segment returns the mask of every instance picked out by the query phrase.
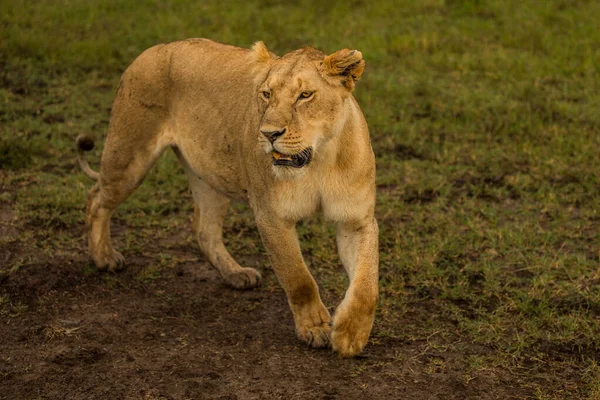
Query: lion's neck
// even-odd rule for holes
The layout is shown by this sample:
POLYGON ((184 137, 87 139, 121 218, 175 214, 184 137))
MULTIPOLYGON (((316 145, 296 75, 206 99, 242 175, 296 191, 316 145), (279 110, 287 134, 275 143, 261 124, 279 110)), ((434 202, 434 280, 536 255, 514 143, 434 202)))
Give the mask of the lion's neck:
POLYGON ((359 168, 359 166, 364 160, 365 154, 370 148, 368 129, 365 120, 359 107, 354 98, 350 97, 346 100, 345 109, 343 115, 332 128, 335 131, 331 140, 322 147, 320 159, 330 168, 343 172, 349 172, 353 169, 359 168))

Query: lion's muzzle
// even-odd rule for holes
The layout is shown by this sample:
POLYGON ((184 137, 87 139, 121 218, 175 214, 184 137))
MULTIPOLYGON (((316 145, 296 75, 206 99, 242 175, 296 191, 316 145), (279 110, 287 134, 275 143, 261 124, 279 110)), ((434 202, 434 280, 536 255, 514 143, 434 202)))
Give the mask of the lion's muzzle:
POLYGON ((269 143, 274 143, 280 136, 284 135, 287 129, 283 128, 284 129, 271 130, 273 129, 265 129, 267 130, 261 129, 260 132, 271 142, 269 143))
POLYGON ((273 165, 278 166, 283 166, 297 168, 301 168, 307 165, 311 162, 312 158, 313 150, 309 147, 296 154, 290 155, 283 154, 273 150, 272 154, 273 158, 273 165))

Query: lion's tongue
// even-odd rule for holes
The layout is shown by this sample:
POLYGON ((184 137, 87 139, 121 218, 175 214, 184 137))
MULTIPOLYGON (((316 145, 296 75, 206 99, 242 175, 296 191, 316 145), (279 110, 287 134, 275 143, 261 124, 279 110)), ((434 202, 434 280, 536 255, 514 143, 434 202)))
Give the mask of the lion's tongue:
POLYGON ((292 157, 287 155, 282 154, 276 151, 273 151, 272 154, 274 159, 277 160, 287 160, 291 161, 292 159, 292 157))

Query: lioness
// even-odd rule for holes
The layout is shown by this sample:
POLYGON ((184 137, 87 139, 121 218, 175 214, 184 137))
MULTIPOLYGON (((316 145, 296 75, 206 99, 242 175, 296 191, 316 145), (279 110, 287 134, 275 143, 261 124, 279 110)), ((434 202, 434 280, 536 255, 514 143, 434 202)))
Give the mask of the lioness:
POLYGON ((238 289, 256 288, 262 276, 254 269, 241 267, 226 250, 222 240, 222 223, 231 199, 247 200, 255 215, 257 225, 275 272, 287 295, 298 337, 312 347, 331 347, 343 357, 356 356, 365 346, 372 327, 378 294, 378 227, 374 216, 375 194, 375 162, 366 121, 351 92, 366 66, 359 51, 344 49, 328 55, 308 46, 277 58, 260 41, 249 50, 221 44, 205 39, 190 39, 153 47, 142 53, 123 74, 113 107, 99 174, 90 169, 82 153, 93 148, 93 141, 84 137, 78 137, 79 159, 83 171, 97 182, 88 194, 87 215, 89 252, 98 269, 118 270, 122 267, 125 258, 110 245, 110 219, 114 211, 139 185, 150 168, 167 147, 173 148, 186 172, 194 199, 193 228, 201 250, 227 283, 238 289), (340 257, 350 278, 350 285, 332 320, 320 297, 318 287, 303 260, 295 228, 295 223, 317 211, 337 223, 337 243, 340 257))

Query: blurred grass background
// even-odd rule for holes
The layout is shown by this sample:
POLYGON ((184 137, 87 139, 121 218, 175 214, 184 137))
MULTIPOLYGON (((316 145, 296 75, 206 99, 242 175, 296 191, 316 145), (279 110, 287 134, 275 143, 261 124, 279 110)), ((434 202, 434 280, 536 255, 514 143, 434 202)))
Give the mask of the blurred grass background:
MULTIPOLYGON (((591 0, 513 1, 486 0, 320 1, 164 1, 0 0, 0 201, 14 208, 20 236, 0 238, 0 242, 31 240, 48 255, 58 248, 81 252, 81 236, 73 237, 71 230, 82 225, 87 182, 74 163, 74 138, 81 132, 93 133, 100 148, 90 158, 97 169, 114 93, 121 73, 138 54, 153 44, 200 36, 246 48, 259 39, 278 55, 308 44, 330 53, 343 47, 360 49, 368 66, 354 93, 368 120, 378 165, 378 218, 380 225, 381 273, 381 304, 372 340, 429 338, 435 333, 437 350, 465 353, 465 374, 497 368, 520 377, 538 398, 600 398, 600 98, 598 66, 600 62, 600 2, 591 0)), ((118 217, 136 232, 128 232, 125 255, 143 244, 149 234, 158 237, 187 224, 192 204, 186 181, 172 154, 166 154, 134 196, 119 209, 118 217)), ((303 223, 298 228, 307 260, 332 298, 342 296, 345 285, 335 251, 332 225, 303 223)), ((248 208, 237 204, 227 223, 227 244, 236 256, 250 256, 263 251, 248 208)), ((16 273, 35 257, 25 255, 0 268, 16 273)))

